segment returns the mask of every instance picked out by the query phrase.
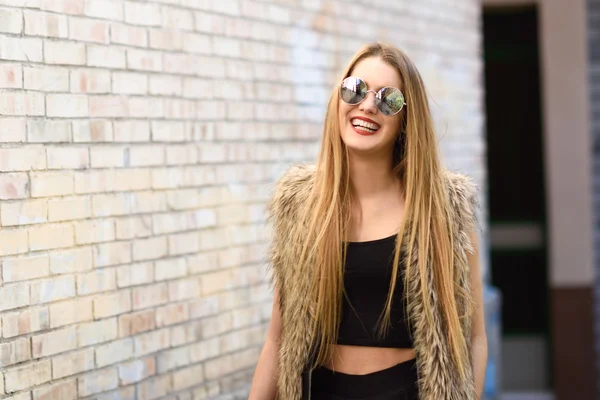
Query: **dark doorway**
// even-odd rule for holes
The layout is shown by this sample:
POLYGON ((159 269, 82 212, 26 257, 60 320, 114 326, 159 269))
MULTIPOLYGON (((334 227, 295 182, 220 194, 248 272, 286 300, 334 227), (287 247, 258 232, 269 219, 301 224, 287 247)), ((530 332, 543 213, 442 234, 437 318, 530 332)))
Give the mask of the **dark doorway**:
POLYGON ((546 257, 547 236, 540 92, 538 21, 537 8, 533 6, 513 8, 485 8, 483 18, 487 130, 488 193, 490 216, 490 256, 492 284, 502 291, 502 389, 509 392, 532 391, 547 391, 551 386, 548 268, 546 257))

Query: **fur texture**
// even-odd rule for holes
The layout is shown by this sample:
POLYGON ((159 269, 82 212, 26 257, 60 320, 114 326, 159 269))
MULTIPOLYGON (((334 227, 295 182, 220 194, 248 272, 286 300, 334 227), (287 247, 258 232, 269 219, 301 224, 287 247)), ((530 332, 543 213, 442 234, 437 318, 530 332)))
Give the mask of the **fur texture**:
MULTIPOLYGON (((314 183, 316 169, 314 165, 299 164, 290 168, 278 182, 268 207, 269 217, 273 232, 269 253, 272 272, 272 283, 279 287, 282 330, 279 352, 278 400, 299 400, 303 399, 301 376, 307 367, 312 341, 310 334, 311 318, 310 305, 307 299, 311 271, 302 270, 297 262, 306 226, 300 225, 298 216, 299 208, 306 200, 314 183)), ((415 295, 420 289, 421 281, 415 278, 405 284, 409 294, 408 309, 414 331, 414 344, 417 356, 420 400, 475 400, 475 394, 472 373, 466 381, 461 381, 449 356, 450 350, 434 288, 433 275, 429 274, 426 279, 430 295, 428 300, 434 311, 434 324, 428 322, 423 312, 423 298, 415 295)), ((457 270, 455 278, 466 292, 470 292, 467 253, 472 251, 469 232, 476 228, 475 209, 476 187, 468 177, 448 171, 443 171, 453 216, 453 233, 457 270)), ((471 318, 462 318, 461 323, 466 341, 470 345, 471 318)), ((462 299, 458 298, 459 315, 463 315, 466 305, 462 299)), ((413 257, 415 267, 417 257, 413 257)), ((415 246, 414 253, 418 254, 415 246)), ((469 364, 471 355, 469 350, 469 364)))

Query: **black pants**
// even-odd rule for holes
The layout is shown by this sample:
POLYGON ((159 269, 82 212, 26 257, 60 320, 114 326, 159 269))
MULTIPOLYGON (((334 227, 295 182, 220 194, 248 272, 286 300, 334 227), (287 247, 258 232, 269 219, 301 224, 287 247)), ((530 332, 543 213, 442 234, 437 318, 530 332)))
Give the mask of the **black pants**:
POLYGON ((332 371, 322 366, 313 371, 312 383, 311 400, 345 400, 350 399, 373 400, 418 400, 418 393, 416 360, 412 359, 387 369, 364 375, 353 375, 332 371))

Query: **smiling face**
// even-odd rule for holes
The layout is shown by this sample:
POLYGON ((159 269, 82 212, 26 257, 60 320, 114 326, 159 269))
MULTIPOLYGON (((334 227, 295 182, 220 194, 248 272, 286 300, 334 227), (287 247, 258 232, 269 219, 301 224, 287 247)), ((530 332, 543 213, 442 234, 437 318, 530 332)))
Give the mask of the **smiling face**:
MULTIPOLYGON (((356 105, 350 105, 340 99, 338 113, 341 138, 350 152, 375 155, 389 156, 392 152, 394 143, 398 136, 403 112, 391 116, 385 115, 376 107, 374 92, 368 92, 366 99, 356 105)), ((358 62, 351 72, 350 76, 358 77, 365 81, 369 90, 377 91, 384 87, 394 87, 402 90, 400 76, 396 69, 378 57, 369 57, 358 62)))

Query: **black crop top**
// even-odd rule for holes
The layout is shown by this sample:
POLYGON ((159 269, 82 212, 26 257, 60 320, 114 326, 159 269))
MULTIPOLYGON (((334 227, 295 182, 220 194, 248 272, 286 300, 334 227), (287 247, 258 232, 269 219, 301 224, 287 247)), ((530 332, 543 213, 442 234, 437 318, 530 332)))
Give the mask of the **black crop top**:
POLYGON ((349 242, 344 273, 344 285, 347 293, 342 300, 342 316, 338 334, 337 344, 380 347, 409 348, 413 347, 412 337, 408 331, 403 303, 404 284, 399 273, 392 303, 391 318, 391 327, 383 340, 379 340, 376 332, 378 319, 385 307, 392 270, 396 235, 387 238, 363 242, 349 242))

